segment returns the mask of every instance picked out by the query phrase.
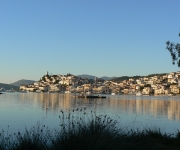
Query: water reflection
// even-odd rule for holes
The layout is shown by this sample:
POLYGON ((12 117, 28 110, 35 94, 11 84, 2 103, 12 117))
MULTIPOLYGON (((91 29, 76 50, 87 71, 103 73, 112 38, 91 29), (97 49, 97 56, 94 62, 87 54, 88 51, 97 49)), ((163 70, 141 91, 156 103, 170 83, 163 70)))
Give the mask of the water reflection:
POLYGON ((116 96, 106 95, 107 99, 81 99, 73 97, 74 96, 70 94, 44 93, 16 93, 12 94, 4 94, 0 95, 0 126, 4 129, 8 126, 10 126, 12 132, 24 129, 24 127, 31 127, 37 123, 37 121, 41 121, 48 126, 53 128, 59 125, 60 121, 59 120, 60 110, 75 110, 78 108, 83 108, 87 107, 86 113, 90 113, 91 110, 96 112, 97 114, 101 114, 111 116, 115 116, 119 115, 121 117, 120 122, 125 126, 128 124, 132 125, 133 123, 134 128, 138 127, 146 128, 150 125, 162 128, 166 127, 166 131, 170 133, 176 133, 178 128, 180 130, 179 122, 180 120, 180 102, 179 97, 169 97, 141 96, 137 97, 132 95, 114 95, 116 96))
POLYGON ((169 120, 173 120, 180 121, 180 102, 179 97, 164 97, 146 96, 142 96, 138 97, 134 96, 128 96, 124 95, 120 96, 109 96, 108 95, 106 99, 82 99, 74 98, 73 95, 69 94, 58 94, 54 93, 48 94, 50 93, 40 94, 33 93, 29 94, 22 94, 18 95, 20 96, 21 103, 26 102, 27 103, 31 101, 34 105, 38 105, 43 111, 47 112, 47 110, 53 112, 57 112, 61 110, 65 110, 78 108, 83 107, 88 107, 89 110, 94 109, 99 112, 112 113, 117 113, 119 114, 125 112, 129 114, 147 115, 151 115, 155 117, 156 118, 168 118, 169 120))

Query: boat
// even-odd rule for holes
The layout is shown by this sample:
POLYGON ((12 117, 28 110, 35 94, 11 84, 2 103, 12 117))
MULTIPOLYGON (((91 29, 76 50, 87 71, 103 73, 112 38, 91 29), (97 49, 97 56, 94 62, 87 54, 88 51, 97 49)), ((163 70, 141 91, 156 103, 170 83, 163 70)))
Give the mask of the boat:
POLYGON ((76 97, 80 98, 86 98, 86 96, 80 95, 76 97))
POLYGON ((7 90, 5 92, 12 93, 16 92, 12 90, 7 90))
POLYGON ((43 91, 39 90, 36 90, 36 93, 41 93, 43 91))
POLYGON ((5 90, 6 89, 2 88, 1 87, 0 92, 5 92, 5 90))
POLYGON ((92 95, 86 95, 83 93, 82 93, 76 97, 81 98, 106 98, 106 96, 92 95))
POLYGON ((88 95, 90 95, 92 93, 89 91, 85 93, 88 95))
POLYGON ((111 93, 111 95, 115 95, 115 93, 111 93))
POLYGON ((86 98, 106 98, 106 96, 93 95, 90 95, 86 96, 86 98))
POLYGON ((76 97, 81 98, 86 98, 86 95, 83 93, 81 93, 76 97))
POLYGON ((50 90, 49 89, 48 93, 58 93, 58 91, 50 90))
POLYGON ((16 92, 12 89, 14 88, 11 88, 11 80, 9 86, 10 86, 8 91, 7 89, 5 92, 12 93, 16 92))

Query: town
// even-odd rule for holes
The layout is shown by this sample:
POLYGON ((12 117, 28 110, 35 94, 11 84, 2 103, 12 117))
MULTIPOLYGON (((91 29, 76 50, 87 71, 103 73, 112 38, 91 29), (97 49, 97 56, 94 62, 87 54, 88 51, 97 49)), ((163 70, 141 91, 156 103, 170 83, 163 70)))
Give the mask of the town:
POLYGON ((52 93, 56 92, 73 93, 79 93, 83 92, 87 93, 110 94, 114 95, 117 94, 121 94, 152 95, 178 95, 180 92, 180 72, 174 72, 161 76, 144 77, 142 78, 137 79, 129 78, 128 80, 124 80, 119 82, 117 82, 109 80, 104 80, 100 78, 91 79, 78 77, 71 74, 63 75, 49 75, 48 72, 38 81, 33 83, 34 84, 25 85, 21 85, 20 88, 21 91, 38 92, 47 92, 52 93))

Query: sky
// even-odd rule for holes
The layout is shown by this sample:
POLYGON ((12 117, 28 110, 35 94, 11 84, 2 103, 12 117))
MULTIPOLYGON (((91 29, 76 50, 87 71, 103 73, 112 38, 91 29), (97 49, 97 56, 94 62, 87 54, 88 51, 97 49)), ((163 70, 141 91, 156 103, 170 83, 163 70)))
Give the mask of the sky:
POLYGON ((146 75, 156 73, 168 73, 180 70, 176 65, 172 65, 171 57, 166 47, 166 41, 171 41, 175 43, 180 42, 178 35, 180 31, 180 0, 88 0, 33 0, 29 1, 19 0, 1 0, 0 3, 0 77, 0 83, 12 83, 22 79, 35 80, 39 80, 47 71, 51 74, 65 74, 70 73, 76 75, 85 74, 94 75, 98 77, 107 76, 111 77, 116 76, 118 77, 123 76, 146 75))

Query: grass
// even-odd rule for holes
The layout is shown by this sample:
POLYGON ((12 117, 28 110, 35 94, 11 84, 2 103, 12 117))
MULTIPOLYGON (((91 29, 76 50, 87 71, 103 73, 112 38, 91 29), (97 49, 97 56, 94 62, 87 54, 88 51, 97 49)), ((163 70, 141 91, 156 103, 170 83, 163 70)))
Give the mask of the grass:
POLYGON ((51 129, 40 123, 28 129, 26 127, 24 132, 19 132, 12 134, 8 133, 8 130, 6 133, 2 130, 0 134, 0 149, 5 150, 34 150, 38 149, 43 150, 90 150, 124 150, 139 149, 137 150, 152 149, 173 150, 180 149, 180 132, 178 131, 176 136, 172 136, 171 134, 161 133, 160 129, 158 130, 145 129, 141 131, 136 130, 136 131, 125 128, 119 126, 118 120, 119 116, 115 119, 110 118, 106 115, 98 115, 94 112, 86 113, 86 108, 78 109, 66 112, 62 110, 59 116, 60 123, 58 128, 51 129))

